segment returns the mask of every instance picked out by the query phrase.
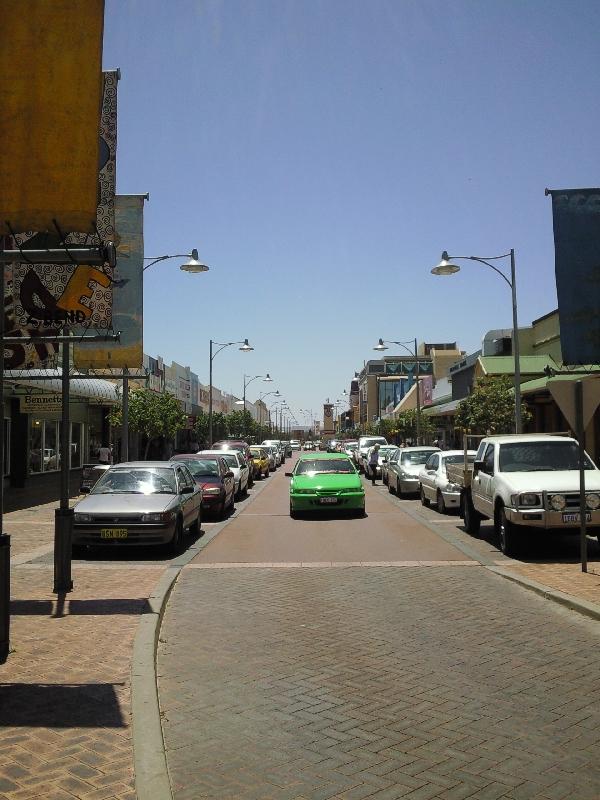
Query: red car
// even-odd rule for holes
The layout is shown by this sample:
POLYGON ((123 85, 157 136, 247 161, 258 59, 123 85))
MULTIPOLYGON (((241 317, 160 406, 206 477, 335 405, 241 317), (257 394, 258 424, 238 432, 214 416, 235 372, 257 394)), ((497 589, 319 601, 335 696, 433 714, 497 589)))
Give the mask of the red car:
POLYGON ((253 485, 255 477, 257 478, 256 470, 252 458, 248 443, 243 440, 222 440, 213 444, 210 449, 215 450, 227 450, 231 449, 243 452, 249 467, 249 481, 248 486, 251 487, 253 485))
POLYGON ((229 468, 224 459, 214 455, 204 455, 200 452, 193 454, 181 454, 172 457, 171 461, 181 461, 185 462, 196 482, 202 489, 202 509, 214 514, 220 520, 224 518, 228 509, 234 510, 235 486, 234 474, 229 468))

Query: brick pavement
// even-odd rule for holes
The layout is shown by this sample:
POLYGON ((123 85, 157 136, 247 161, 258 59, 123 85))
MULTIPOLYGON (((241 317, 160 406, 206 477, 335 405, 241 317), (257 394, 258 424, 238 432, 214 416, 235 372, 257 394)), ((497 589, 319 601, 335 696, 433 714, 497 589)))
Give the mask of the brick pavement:
POLYGON ((600 724, 597 624, 557 607, 479 567, 449 566, 439 567, 272 569, 185 569, 167 607, 159 653, 159 685, 169 767, 176 800, 209 798, 317 800, 463 798, 501 798, 547 800, 599 798, 600 774, 597 764, 600 724))
POLYGON ((11 534, 12 580, 11 654, 6 664, 0 667, 0 798, 66 800, 74 798, 128 800, 134 799, 130 707, 130 672, 133 638, 147 599, 165 567, 159 563, 136 566, 99 562, 73 565, 74 589, 61 603, 52 592, 53 566, 40 556, 52 552, 54 503, 5 515, 5 530, 11 534))

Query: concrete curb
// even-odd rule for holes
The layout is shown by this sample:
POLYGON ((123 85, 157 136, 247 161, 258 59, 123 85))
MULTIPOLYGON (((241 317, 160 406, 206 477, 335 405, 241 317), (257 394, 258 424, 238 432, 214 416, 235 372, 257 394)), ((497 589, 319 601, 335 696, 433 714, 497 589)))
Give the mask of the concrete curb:
POLYGON ((581 614, 596 620, 600 620, 600 606, 587 601, 551 588, 538 582, 511 572, 508 568, 493 566, 486 566, 486 569, 527 589, 536 593, 544 598, 555 602, 581 614))
MULTIPOLYGON (((237 515, 232 515, 219 524, 170 562, 148 599, 149 610, 141 617, 134 640, 131 670, 131 705, 135 787, 138 800, 172 800, 173 797, 166 758, 160 710, 157 679, 156 658, 161 625, 169 597, 183 568, 193 560, 237 515)), ((244 508, 251 504, 267 484, 261 486, 260 491, 255 491, 244 504, 244 508)))

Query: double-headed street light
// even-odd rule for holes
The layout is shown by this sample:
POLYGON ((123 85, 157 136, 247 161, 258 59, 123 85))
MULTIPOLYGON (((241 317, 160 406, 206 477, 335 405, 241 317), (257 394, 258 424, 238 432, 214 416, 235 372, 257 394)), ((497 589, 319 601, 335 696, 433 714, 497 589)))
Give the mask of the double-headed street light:
POLYGON ((212 446, 213 398, 213 360, 219 352, 228 347, 234 345, 241 345, 238 349, 242 352, 249 352, 255 349, 249 345, 247 338, 242 341, 237 341, 225 343, 221 343, 210 340, 209 380, 209 447, 212 446), (213 345, 217 345, 218 349, 213 353, 213 345))
POLYGON ((268 372, 265 376, 261 375, 256 375, 252 377, 244 375, 243 378, 243 402, 244 412, 246 409, 246 389, 249 384, 258 378, 262 378, 264 382, 272 382, 273 379, 270 376, 268 372), (247 381, 246 378, 250 378, 247 381))
POLYGON ((501 277, 511 289, 512 303, 513 333, 514 379, 515 405, 515 433, 522 433, 520 371, 520 351, 517 312, 516 280, 515 271, 515 256, 513 248, 508 253, 492 257, 462 256, 450 256, 444 250, 440 263, 431 269, 431 274, 444 276, 451 275, 459 271, 461 267, 451 262, 454 260, 467 260, 479 262, 489 267, 501 277), (505 273, 489 261, 510 258, 510 279, 505 273))
MULTIPOLYGON (((420 402, 419 367, 417 339, 404 341, 392 341, 384 340, 380 338, 377 345, 373 349, 377 351, 384 351, 388 349, 387 345, 391 344, 402 347, 415 358, 416 397, 416 433, 417 445, 420 445, 421 413, 420 402), (414 343, 414 352, 407 346, 414 343)), ((378 407, 380 402, 378 397, 378 407)))

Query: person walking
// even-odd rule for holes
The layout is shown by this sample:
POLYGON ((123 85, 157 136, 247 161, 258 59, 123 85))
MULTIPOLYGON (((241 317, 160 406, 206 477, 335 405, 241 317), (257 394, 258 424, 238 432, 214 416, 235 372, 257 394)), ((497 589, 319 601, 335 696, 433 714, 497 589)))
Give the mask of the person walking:
POLYGON ((100 464, 112 464, 113 459, 112 456, 112 450, 108 445, 104 445, 99 448, 98 453, 98 459, 100 464))
POLYGON ((371 449, 368 463, 371 476, 372 483, 373 487, 376 484, 377 468, 379 464, 379 445, 377 444, 371 449))

